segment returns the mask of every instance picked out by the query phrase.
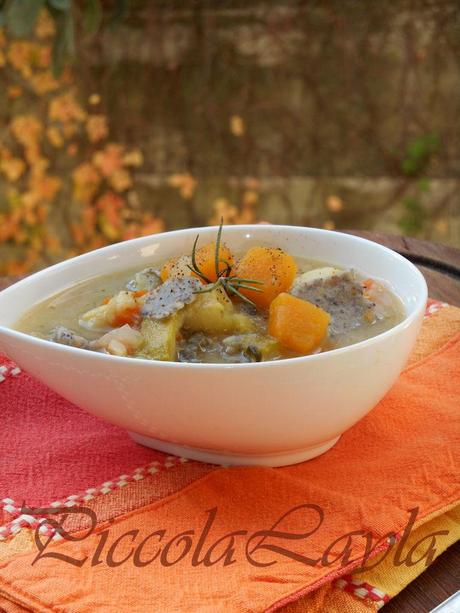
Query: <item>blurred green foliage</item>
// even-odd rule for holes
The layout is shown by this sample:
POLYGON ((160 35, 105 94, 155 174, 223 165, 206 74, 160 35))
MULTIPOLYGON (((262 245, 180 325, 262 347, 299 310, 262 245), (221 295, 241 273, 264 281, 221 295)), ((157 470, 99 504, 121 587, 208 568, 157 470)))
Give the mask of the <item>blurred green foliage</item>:
MULTIPOLYGON (((401 165, 401 170, 404 175, 411 178, 420 177, 428 169, 433 157, 440 149, 440 140, 438 134, 429 134, 419 136, 408 143, 401 165)), ((417 181, 413 187, 413 195, 409 195, 403 198, 401 203, 403 211, 399 220, 399 227, 405 234, 412 235, 420 235, 424 229, 428 216, 426 211, 420 199, 421 195, 429 190, 430 184, 430 179, 423 177, 417 181)))
POLYGON ((411 177, 420 176, 431 162, 432 158, 440 149, 440 140, 437 134, 428 134, 417 137, 408 143, 404 157, 401 164, 401 169, 404 175, 411 177))
POLYGON ((17 37, 26 37, 31 34, 37 21, 39 13, 43 9, 48 10, 56 25, 56 36, 53 48, 53 69, 55 76, 60 75, 66 63, 74 59, 76 50, 75 37, 76 29, 80 28, 83 35, 93 35, 97 33, 104 21, 108 25, 112 25, 123 18, 128 8, 128 0, 116 0, 112 2, 104 3, 99 0, 4 0, 0 2, 0 25, 5 25, 8 32, 17 37))

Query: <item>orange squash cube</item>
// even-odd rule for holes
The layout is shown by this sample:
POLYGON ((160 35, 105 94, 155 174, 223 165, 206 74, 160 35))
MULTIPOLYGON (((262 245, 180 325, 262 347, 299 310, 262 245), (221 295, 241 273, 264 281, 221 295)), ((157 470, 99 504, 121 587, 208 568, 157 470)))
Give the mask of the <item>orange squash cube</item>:
MULTIPOLYGON (((217 278, 215 262, 216 248, 216 242, 210 242, 199 248, 196 253, 196 261, 198 268, 210 281, 215 282, 217 278)), ((219 252, 219 262, 218 266, 219 274, 226 270, 228 266, 232 267, 234 262, 233 255, 230 250, 225 244, 221 244, 219 252)))
POLYGON ((291 350, 304 355, 312 352, 320 346, 326 335, 331 317, 327 312, 311 303, 286 293, 281 293, 270 304, 268 330, 270 335, 277 339, 282 345, 291 350))
MULTIPOLYGON (((280 249, 260 246, 256 246, 248 250, 244 257, 236 263, 233 273, 237 277, 262 282, 253 286, 262 290, 261 292, 250 289, 239 289, 241 293, 261 308, 268 308, 273 299, 281 293, 289 290, 295 278, 297 271, 297 265, 293 257, 280 249)), ((251 286, 250 282, 245 284, 251 286)))

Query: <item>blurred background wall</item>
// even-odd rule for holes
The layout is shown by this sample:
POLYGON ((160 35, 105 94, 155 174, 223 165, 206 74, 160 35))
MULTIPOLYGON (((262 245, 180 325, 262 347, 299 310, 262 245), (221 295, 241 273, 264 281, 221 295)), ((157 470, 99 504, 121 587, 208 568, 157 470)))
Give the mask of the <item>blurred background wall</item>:
POLYGON ((227 223, 265 221, 332 228, 378 229, 460 246, 460 6, 457 1, 298 0, 106 2, 34 1, 38 11, 14 9, 14 3, 4 8, 0 30, 0 274, 25 272, 104 244, 166 229, 215 223, 223 216, 227 223))

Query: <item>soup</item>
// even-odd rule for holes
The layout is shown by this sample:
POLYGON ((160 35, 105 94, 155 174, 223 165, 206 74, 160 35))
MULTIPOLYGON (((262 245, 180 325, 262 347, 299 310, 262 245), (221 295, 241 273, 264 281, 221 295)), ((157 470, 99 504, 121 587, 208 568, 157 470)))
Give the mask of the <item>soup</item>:
POLYGON ((276 247, 256 246, 241 254, 235 254, 222 240, 222 226, 216 240, 201 247, 195 242, 192 254, 180 254, 166 262, 156 263, 141 271, 127 270, 114 274, 92 278, 59 293, 31 308, 16 324, 17 330, 48 340, 82 349, 120 356, 154 360, 205 363, 246 363, 277 360, 322 352, 356 343, 377 335, 393 327, 404 318, 404 309, 398 297, 383 283, 332 264, 296 258, 276 247))

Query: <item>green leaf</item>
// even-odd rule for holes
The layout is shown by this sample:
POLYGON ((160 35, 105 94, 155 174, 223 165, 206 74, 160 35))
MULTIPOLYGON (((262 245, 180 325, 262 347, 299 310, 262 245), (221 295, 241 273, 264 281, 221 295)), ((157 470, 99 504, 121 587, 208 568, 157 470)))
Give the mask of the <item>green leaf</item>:
POLYGON ((16 36, 21 37, 30 35, 36 22, 39 12, 44 4, 44 0, 11 0, 6 11, 5 19, 7 28, 16 36))
POLYGON ((409 175, 410 176, 417 173, 418 167, 418 162, 412 158, 407 158, 402 161, 402 170, 405 175, 409 175))
POLYGON ((412 140, 407 146, 401 165, 401 169, 404 174, 410 176, 420 175, 430 162, 434 154, 436 154, 440 147, 439 137, 435 134, 426 134, 418 137, 412 140))
POLYGON ((428 134, 417 138, 410 143, 409 144, 407 150, 407 155, 413 158, 422 158, 428 156, 433 153, 438 149, 439 145, 439 141, 436 135, 432 134, 428 134))
POLYGON ((55 9, 61 11, 67 11, 71 8, 72 0, 48 0, 49 5, 55 9))
POLYGON ((82 17, 82 25, 84 32, 91 35, 96 33, 99 29, 102 22, 103 12, 101 5, 100 0, 86 0, 83 10, 82 17))

